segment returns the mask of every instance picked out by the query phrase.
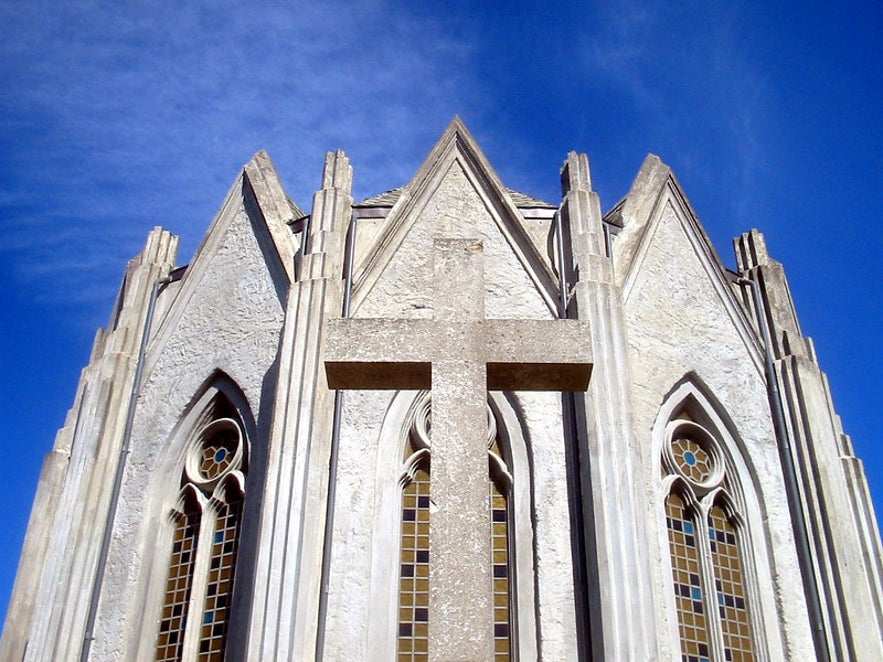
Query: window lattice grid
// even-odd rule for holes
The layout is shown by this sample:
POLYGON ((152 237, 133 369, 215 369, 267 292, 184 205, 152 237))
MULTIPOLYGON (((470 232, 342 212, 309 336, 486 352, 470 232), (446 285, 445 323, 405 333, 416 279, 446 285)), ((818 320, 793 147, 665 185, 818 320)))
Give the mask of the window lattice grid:
POLYGON ((709 512, 709 543, 715 575, 716 597, 723 635, 725 659, 732 662, 741 662, 755 659, 754 649, 746 600, 744 578, 735 528, 721 507, 715 504, 709 512))
POLYGON ((199 662, 221 662, 224 658, 238 547, 242 502, 241 497, 219 507, 212 546, 205 604, 202 616, 199 655, 199 662))
POLYGON ((190 597, 200 520, 200 513, 191 512, 181 516, 176 520, 169 566, 169 571, 161 619, 155 659, 160 662, 181 660, 185 629, 187 624, 187 610, 190 597))
POLYGON ((494 641, 495 661, 500 662, 510 659, 511 640, 510 633, 510 580, 508 524, 508 508, 507 499, 492 478, 489 482, 489 497, 491 512, 491 539, 494 615, 494 641))
POLYGON ((703 595, 700 564, 694 517, 679 494, 671 493, 666 500, 666 510, 676 605, 677 606, 682 657, 683 662, 709 662, 709 637, 703 595))
POLYGON ((698 483, 704 483, 711 477, 713 469, 713 460, 710 454, 698 443, 693 439, 685 437, 674 438, 671 445, 674 457, 680 471, 690 479, 698 483))
POLYGON ((428 661, 429 562, 430 484, 429 466, 418 468, 413 477, 403 491, 400 581, 399 596, 398 661, 428 661))
POLYGON ((232 464, 238 442, 238 438, 234 431, 226 430, 215 434, 205 445, 200 454, 199 469, 204 478, 210 480, 218 477, 232 464))

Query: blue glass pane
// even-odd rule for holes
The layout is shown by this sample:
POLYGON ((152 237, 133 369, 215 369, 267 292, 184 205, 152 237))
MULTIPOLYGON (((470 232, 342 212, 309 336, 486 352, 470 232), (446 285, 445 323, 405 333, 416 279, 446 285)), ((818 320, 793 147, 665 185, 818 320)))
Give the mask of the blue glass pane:
POLYGON ((208 624, 212 622, 213 618, 213 613, 211 612, 205 612, 204 617, 204 624, 208 624))
POLYGON ((692 535, 694 532, 693 526, 692 522, 687 522, 686 520, 683 524, 683 528, 684 532, 688 535, 692 535))
POLYGON ((227 454, 227 450, 222 448, 217 450, 214 457, 215 462, 219 463, 223 461, 227 454))
POLYGON ((688 451, 684 453, 684 461, 690 466, 695 466, 696 462, 696 456, 691 452, 688 451))
POLYGON ((702 595, 701 590, 700 588, 693 588, 692 591, 692 599, 695 600, 700 600, 702 599, 702 595))

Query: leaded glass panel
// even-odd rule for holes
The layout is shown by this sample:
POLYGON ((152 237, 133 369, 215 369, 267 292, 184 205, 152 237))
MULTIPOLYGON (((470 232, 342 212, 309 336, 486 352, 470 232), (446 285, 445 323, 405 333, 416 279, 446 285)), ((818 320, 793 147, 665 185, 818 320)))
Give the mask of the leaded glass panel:
POLYGON ((709 662, 709 640, 702 579, 694 517, 679 494, 673 493, 668 496, 666 503, 667 523, 682 653, 682 661, 687 662, 709 662))
POLYGON ((399 593, 398 646, 398 661, 428 661, 429 564, 429 529, 430 479, 428 463, 426 467, 419 467, 403 491, 401 549, 399 593))
POLYGON ((218 507, 216 526, 212 543, 209 573, 201 629, 199 655, 199 662, 222 662, 225 650, 239 540, 240 519, 242 502, 240 497, 218 507))
POLYGON ((698 483, 705 483, 711 477, 713 469, 713 460, 709 453, 698 443, 694 439, 687 437, 677 437, 672 442, 672 451, 679 470, 688 478, 698 483))
POLYGON ((510 659, 510 576, 507 498, 500 490, 494 480, 490 480, 490 503, 492 519, 491 549, 492 557, 494 614, 494 642, 495 660, 498 662, 510 659))
POLYGON ((190 597, 200 520, 200 513, 195 506, 185 514, 176 514, 172 549, 170 557, 168 580, 167 581, 155 659, 159 662, 174 661, 181 659, 188 613, 188 604, 190 597))
POLYGON ((745 592, 745 585, 737 538, 737 532, 724 511, 719 505, 714 505, 709 512, 709 543, 715 576, 716 595, 724 641, 725 660, 735 662, 746 662, 755 659, 750 623, 745 592))

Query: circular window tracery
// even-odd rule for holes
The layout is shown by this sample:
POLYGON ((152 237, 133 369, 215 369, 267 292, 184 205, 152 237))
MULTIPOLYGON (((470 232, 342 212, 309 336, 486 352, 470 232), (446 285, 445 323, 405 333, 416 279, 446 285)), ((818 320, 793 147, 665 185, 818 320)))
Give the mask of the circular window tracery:
POLYGON ((195 483, 205 487, 210 487, 228 473, 240 467, 243 454, 243 440, 240 427, 234 419, 225 418, 216 420, 208 425, 196 436, 188 454, 186 465, 187 477, 195 483))
POLYGON ((705 484, 713 474, 713 460, 709 453, 694 439, 684 436, 679 436, 672 440, 672 450, 677 466, 681 473, 695 482, 705 484))
POLYGON ((703 493, 719 484, 724 476, 724 465, 718 449, 710 434, 701 426, 690 421, 678 420, 669 424, 668 443, 664 448, 663 454, 670 471, 687 480, 693 487, 703 493))

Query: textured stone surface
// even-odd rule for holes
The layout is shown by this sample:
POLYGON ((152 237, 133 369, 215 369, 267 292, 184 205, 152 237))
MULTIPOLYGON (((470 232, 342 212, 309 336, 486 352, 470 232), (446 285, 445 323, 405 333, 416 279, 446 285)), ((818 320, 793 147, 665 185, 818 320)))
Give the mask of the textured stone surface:
POLYGON ((495 358, 498 366, 519 366, 498 369, 510 388, 583 389, 587 386, 589 369, 586 326, 574 321, 509 322, 499 331, 492 320, 484 320, 485 297, 483 247, 479 239, 435 239, 433 319, 425 321, 395 320, 339 320, 330 325, 326 349, 326 368, 332 388, 417 388, 431 386, 433 457, 431 484, 433 507, 430 522, 430 599, 429 638, 430 660, 487 660, 492 654, 492 610, 489 538, 481 532, 491 529, 485 481, 476 479, 487 471, 486 400, 489 376, 488 361, 495 358), (415 366, 420 360, 431 365, 431 384, 415 383, 415 366), (566 385, 569 373, 553 368, 567 361, 580 367, 583 376, 566 385), (535 372, 517 365, 523 353, 530 360, 546 359, 550 364, 535 372), (541 349, 526 342, 518 326, 524 325, 527 335, 545 339, 541 349), (400 375, 396 358, 405 363, 400 375))
MULTIPOLYGON (((662 440, 652 436, 662 397, 687 375, 704 385, 728 414, 741 447, 730 450, 739 457, 746 494, 747 521, 754 541, 769 540, 768 544, 755 544, 755 560, 760 584, 771 588, 760 593, 761 603, 756 607, 769 634, 770 656, 791 659, 810 658, 814 655, 802 600, 787 599, 787 595, 800 581, 780 466, 758 348, 737 324, 735 305, 716 278, 713 265, 701 254, 685 229, 686 221, 669 202, 663 206, 635 266, 636 272, 623 304, 629 326, 629 353, 633 370, 632 386, 635 428, 649 474, 644 481, 653 524, 662 520, 664 495, 653 475, 658 475, 662 440), (768 530, 760 524, 765 521, 771 522, 768 530)), ((669 580, 657 566, 657 595, 667 595, 669 580)), ((665 554, 668 544, 662 528, 658 537, 649 541, 656 546, 655 554, 665 554)), ((666 655, 674 651, 671 636, 662 640, 666 655)), ((668 633, 675 632, 676 622, 670 621, 668 633)))
MULTIPOLYGON (((238 179, 184 278, 162 289, 113 532, 90 660, 151 659, 168 559, 170 509, 177 496, 185 444, 208 397, 206 382, 222 372, 237 398, 251 446, 245 515, 228 660, 394 660, 396 650, 402 507, 416 413, 432 399, 432 646, 435 659, 485 660, 490 658, 486 416, 489 406, 511 478, 509 495, 514 642, 518 659, 679 659, 680 652, 666 528, 662 449, 672 418, 686 410, 711 430, 726 465, 728 489, 741 521, 750 616, 760 660, 809 659, 814 654, 765 380, 762 346, 750 300, 717 258, 671 171, 657 157, 648 157, 629 194, 609 218, 620 229, 611 250, 585 155, 567 155, 560 218, 570 238, 569 320, 558 320, 553 209, 519 210, 460 120, 456 118, 387 211, 359 220, 351 317, 342 321, 344 245, 352 215, 352 171, 343 152, 327 154, 321 189, 314 195, 306 249, 290 231, 301 212, 284 194, 267 155, 258 154, 238 179), (333 385, 359 388, 340 393, 338 468, 331 470, 336 397, 326 382, 325 365, 333 385), (584 387, 589 350, 595 367, 585 395, 527 389, 584 387), (435 259, 437 237, 448 237, 454 251, 435 259)), ((129 264, 120 309, 97 339, 70 413, 45 466, 0 650, 2 659, 76 659, 82 645, 88 602, 150 289, 172 266, 176 239, 156 229, 144 253, 129 264)), ((739 245, 739 275, 759 281, 774 331, 775 356, 823 590, 829 638, 837 657, 881 659, 883 557, 863 473, 838 418, 810 341, 801 334, 781 267, 769 258, 758 234, 750 232, 739 245)))
MULTIPOLYGON (((94 659, 128 659, 150 655, 155 641, 158 604, 148 600, 147 583, 166 573, 163 560, 153 558, 155 528, 176 501, 186 437, 174 434, 176 424, 213 373, 220 370, 236 382, 247 399, 260 433, 252 450, 251 466, 259 473, 265 464, 261 439, 266 438, 270 412, 265 410, 270 372, 276 358, 284 311, 276 290, 286 290, 284 275, 262 252, 252 223, 241 204, 234 197, 219 215, 219 219, 194 260, 167 318, 154 321, 155 335, 150 348, 121 496, 125 505, 118 514, 108 563, 105 592, 114 599, 104 602, 97 627, 101 635, 93 645, 94 659), (142 633, 134 641, 131 632, 142 633)), ((256 514, 257 500, 246 500, 248 512, 256 514)))

